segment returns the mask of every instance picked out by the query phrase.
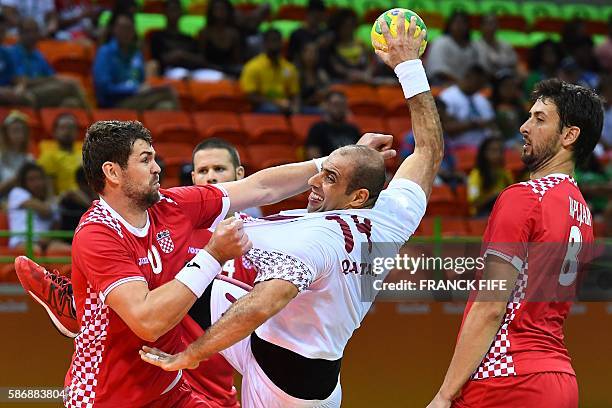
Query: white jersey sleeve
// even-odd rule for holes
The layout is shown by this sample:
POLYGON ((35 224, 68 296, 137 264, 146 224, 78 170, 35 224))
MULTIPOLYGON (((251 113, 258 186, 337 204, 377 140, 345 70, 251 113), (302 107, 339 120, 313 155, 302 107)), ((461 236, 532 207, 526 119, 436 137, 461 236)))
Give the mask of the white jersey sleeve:
POLYGON ((323 273, 328 270, 331 264, 329 251, 326 251, 326 247, 321 241, 321 237, 300 229, 301 223, 281 226, 274 234, 262 239, 258 236, 257 231, 248 231, 255 246, 244 257, 254 266, 258 273, 254 283, 275 279, 280 279, 288 281, 294 284, 300 292, 306 289, 323 273))
POLYGON ((382 212, 393 218, 398 225, 406 234, 405 238, 406 240, 414 233, 424 216, 427 204, 427 200, 424 190, 416 183, 407 179, 395 179, 390 182, 388 187, 380 193, 373 210, 382 212))

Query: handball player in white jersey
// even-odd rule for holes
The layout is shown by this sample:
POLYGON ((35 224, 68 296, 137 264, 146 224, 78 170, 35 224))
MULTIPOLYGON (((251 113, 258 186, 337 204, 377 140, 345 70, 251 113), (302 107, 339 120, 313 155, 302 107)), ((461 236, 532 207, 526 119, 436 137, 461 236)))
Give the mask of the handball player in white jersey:
POLYGON ((254 247, 244 256, 257 270, 254 289, 219 279, 214 280, 191 310, 190 315, 203 327, 210 326, 206 333, 181 353, 173 355, 145 346, 141 352, 143 360, 169 371, 197 367, 198 363, 219 351, 243 375, 242 402, 244 407, 337 407, 341 405, 340 368, 344 348, 370 307, 374 296, 363 296, 373 291, 366 278, 372 274, 370 260, 378 256, 389 256, 389 245, 397 252, 415 231, 424 214, 428 197, 443 154, 442 132, 438 115, 418 53, 424 34, 414 37, 416 24, 413 18, 407 33, 399 16, 398 38, 392 38, 385 23, 383 28, 388 44, 387 52, 376 52, 397 74, 410 108, 416 143, 414 153, 402 163, 387 189, 383 189, 385 180, 384 161, 379 153, 365 146, 347 146, 334 151, 325 161, 317 163, 321 170, 309 180, 312 191, 309 198, 308 211, 296 210, 258 220, 245 220, 244 227, 254 247))

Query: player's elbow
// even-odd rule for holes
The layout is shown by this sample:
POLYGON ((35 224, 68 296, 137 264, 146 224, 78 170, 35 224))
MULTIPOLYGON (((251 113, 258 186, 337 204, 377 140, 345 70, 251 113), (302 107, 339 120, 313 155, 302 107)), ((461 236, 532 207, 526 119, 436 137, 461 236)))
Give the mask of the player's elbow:
POLYGON ((480 319, 483 319, 484 321, 488 321, 497 323, 501 321, 505 314, 506 310, 506 302, 492 301, 480 301, 474 303, 474 311, 478 313, 480 319))
POLYGON ((140 324, 139 327, 132 329, 137 336, 143 340, 149 342, 156 342, 165 332, 159 328, 152 324, 148 324, 140 324))

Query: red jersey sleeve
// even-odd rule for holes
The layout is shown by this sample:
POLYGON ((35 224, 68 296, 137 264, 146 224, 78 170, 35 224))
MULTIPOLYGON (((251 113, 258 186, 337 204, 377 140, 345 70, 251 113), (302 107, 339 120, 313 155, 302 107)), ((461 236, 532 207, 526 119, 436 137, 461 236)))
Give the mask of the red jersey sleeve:
POLYGON ((523 266, 527 253, 527 247, 541 207, 537 196, 527 188, 521 185, 514 185, 503 191, 498 198, 489 219, 483 240, 483 248, 484 256, 495 255, 511 263, 520 271, 523 266))
POLYGON ((129 253, 126 245, 114 230, 102 225, 91 224, 85 227, 77 233, 73 242, 73 263, 82 273, 92 288, 106 297, 111 290, 124 283, 131 281, 146 281, 145 277, 140 270, 137 264, 137 260, 129 253))
POLYGON ((193 186, 172 188, 161 193, 175 201, 191 221, 194 229, 212 229, 221 221, 225 218, 230 207, 230 200, 225 190, 221 186, 208 185, 203 186, 193 186))

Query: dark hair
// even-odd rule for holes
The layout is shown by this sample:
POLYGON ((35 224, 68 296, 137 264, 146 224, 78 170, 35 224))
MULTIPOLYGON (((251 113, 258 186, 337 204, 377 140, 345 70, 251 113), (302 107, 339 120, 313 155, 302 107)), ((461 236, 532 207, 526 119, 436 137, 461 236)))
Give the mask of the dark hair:
POLYGON ((322 12, 325 11, 325 5, 323 1, 324 0, 309 0, 308 3, 307 7, 307 11, 318 11, 322 12))
POLYGON ((465 72, 465 76, 469 75, 473 75, 481 77, 485 77, 488 81, 488 73, 486 69, 482 66, 478 64, 471 64, 465 72))
POLYGON ((69 117, 73 119, 78 126, 78 119, 75 114, 74 114, 70 112, 62 112, 55 117, 53 124, 53 130, 56 130, 57 127, 59 122, 62 118, 69 117))
POLYGON ((217 20, 213 14, 213 8, 217 3, 221 3, 226 6, 228 10, 228 14, 227 19, 229 24, 233 25, 235 21, 235 10, 233 5, 230 1, 226 0, 210 0, 206 12, 207 26, 214 26, 217 22, 217 20))
POLYGON ((23 164, 20 168, 17 174, 17 185, 27 190, 26 185, 26 179, 29 172, 33 171, 37 171, 44 176, 45 172, 43 168, 37 164, 33 162, 28 161, 23 164))
POLYGON ((239 154, 235 146, 228 142, 222 139, 218 138, 209 138, 199 143, 194 149, 192 155, 192 162, 197 152, 202 150, 217 149, 222 149, 226 150, 230 154, 231 162, 236 170, 241 164, 239 154))
POLYGON ((335 150, 342 155, 350 155, 354 162, 352 167, 353 171, 347 184, 346 195, 358 189, 367 189, 369 193, 369 198, 366 205, 369 206, 374 204, 384 187, 386 179, 384 161, 379 153, 373 149, 369 147, 361 145, 348 145, 335 150))
POLYGON ((353 9, 347 8, 340 8, 331 16, 329 22, 328 26, 333 31, 336 38, 338 37, 341 29, 344 22, 349 19, 353 19, 358 20, 357 15, 353 9))
POLYGON ((77 184, 81 185, 83 184, 87 184, 87 179, 84 168, 81 166, 76 170, 75 175, 75 177, 77 184))
POLYGON ((166 10, 171 6, 178 6, 182 11, 182 2, 179 0, 166 0, 165 5, 165 10, 166 10))
POLYGON ((329 90, 325 95, 325 100, 328 101, 334 96, 339 96, 346 100, 347 100, 347 97, 345 93, 341 91, 337 90, 329 90))
POLYGON ((534 46, 530 51, 528 65, 530 70, 537 70, 541 68, 542 62, 542 57, 544 49, 548 47, 552 48, 559 62, 563 59, 564 54, 561 45, 557 42, 549 39, 541 42, 534 46))
POLYGON ((271 28, 264 32, 263 37, 264 42, 268 40, 273 36, 275 36, 282 39, 282 35, 280 31, 278 29, 274 28, 271 28))
POLYGON ((151 145, 152 139, 150 131, 137 121, 99 121, 94 123, 88 128, 86 133, 82 151, 83 165, 88 182, 91 187, 96 193, 100 193, 104 190, 105 184, 105 176, 102 169, 102 165, 106 162, 111 162, 119 164, 124 169, 125 169, 134 144, 138 140, 143 140, 151 145))
MULTIPOLYGON (((482 190, 487 191, 494 186, 496 179, 497 175, 491 165, 488 161, 486 157, 486 151, 491 143, 503 143, 502 139, 498 137, 487 137, 480 145, 477 153, 476 162, 476 167, 479 171, 480 175, 482 179, 482 190)), ((497 164, 503 167, 503 163, 499 163, 497 164)))
POLYGON ((577 126, 580 130, 580 134, 574 145, 573 156, 575 164, 581 164, 594 149, 598 142, 602 133, 604 109, 602 99, 593 91, 584 87, 567 83, 558 79, 551 79, 542 81, 536 85, 532 95, 532 100, 552 101, 555 105, 560 118, 559 125, 559 133, 564 127, 577 126))
POLYGON ((469 15, 465 11, 461 10, 454 10, 447 20, 447 22, 444 31, 445 34, 450 35, 450 27, 458 17, 464 19, 467 25, 467 28, 464 40, 469 41, 470 39, 470 22, 469 15))

